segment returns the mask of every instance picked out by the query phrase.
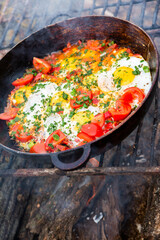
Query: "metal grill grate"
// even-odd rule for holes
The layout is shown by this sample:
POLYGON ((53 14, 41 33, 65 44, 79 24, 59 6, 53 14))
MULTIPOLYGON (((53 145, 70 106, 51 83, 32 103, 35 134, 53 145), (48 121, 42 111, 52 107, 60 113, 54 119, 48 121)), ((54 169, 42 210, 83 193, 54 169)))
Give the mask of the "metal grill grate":
MULTIPOLYGON (((17 42, 26 37, 33 32, 38 30, 43 27, 50 24, 73 17, 89 15, 101 15, 114 16, 128 20, 138 25, 148 32, 155 42, 160 53, 160 0, 111 0, 80 0, 76 1, 72 0, 54 0, 54 4, 52 0, 44 1, 35 0, 34 3, 30 0, 24 0, 20 1, 16 0, 0 0, 0 49, 8 49, 15 45, 17 42)), ((158 87, 154 101, 144 120, 139 125, 137 129, 126 139, 114 149, 100 156, 101 166, 107 167, 110 166, 114 167, 115 166, 152 166, 159 165, 158 160, 160 157, 160 143, 159 139, 160 127, 158 112, 158 93, 159 89, 158 87), (103 159, 105 160, 103 165, 103 159)), ((4 164, 6 168, 12 168, 12 162, 16 160, 17 161, 16 157, 8 155, 8 163, 5 164, 6 158, 5 154, 2 150, 0 161, 2 165, 4 164)), ((17 165, 17 167, 26 168, 26 163, 17 165)))

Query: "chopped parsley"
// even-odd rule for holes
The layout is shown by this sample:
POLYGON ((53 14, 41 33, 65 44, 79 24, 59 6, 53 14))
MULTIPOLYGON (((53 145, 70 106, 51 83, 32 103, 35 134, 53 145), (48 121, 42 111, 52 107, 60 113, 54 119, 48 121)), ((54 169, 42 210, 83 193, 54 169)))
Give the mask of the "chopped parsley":
POLYGON ((67 100, 68 98, 68 93, 67 95, 64 91, 62 96, 64 100, 67 100))
POLYGON ((112 41, 107 45, 112 46, 114 43, 114 41, 112 41))
POLYGON ((104 98, 105 94, 103 93, 99 95, 100 98, 104 98))
POLYGON ((144 66, 143 69, 145 73, 149 72, 150 71, 148 66, 144 66))
POLYGON ((121 82, 122 80, 119 76, 118 78, 114 78, 113 80, 115 85, 117 88, 118 89, 122 88, 121 87, 121 82))
POLYGON ((56 141, 58 141, 60 138, 58 134, 53 134, 53 139, 56 141))
POLYGON ((140 71, 138 67, 136 66, 135 65, 135 70, 131 72, 135 75, 140 75, 141 72, 140 71))

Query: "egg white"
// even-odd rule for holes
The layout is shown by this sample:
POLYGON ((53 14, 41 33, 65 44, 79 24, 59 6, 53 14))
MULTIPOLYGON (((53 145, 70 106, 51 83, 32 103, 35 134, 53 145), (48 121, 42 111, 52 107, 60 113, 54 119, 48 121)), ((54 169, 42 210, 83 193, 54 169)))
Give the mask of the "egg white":
POLYGON ((116 87, 113 80, 113 75, 117 68, 118 69, 120 67, 125 67, 132 68, 134 72, 136 66, 139 69, 140 73, 139 75, 135 75, 135 76, 134 80, 130 83, 126 85, 121 86, 121 88, 119 89, 118 90, 124 90, 127 88, 132 87, 137 87, 144 90, 145 95, 147 94, 150 88, 152 83, 151 79, 151 75, 150 72, 145 72, 143 68, 145 66, 149 68, 149 66, 147 62, 142 58, 134 57, 136 56, 132 56, 129 58, 123 58, 114 62, 108 71, 99 72, 97 75, 98 75, 98 85, 100 89, 104 92, 113 91, 117 91, 116 87), (143 59, 143 63, 142 61, 143 59))

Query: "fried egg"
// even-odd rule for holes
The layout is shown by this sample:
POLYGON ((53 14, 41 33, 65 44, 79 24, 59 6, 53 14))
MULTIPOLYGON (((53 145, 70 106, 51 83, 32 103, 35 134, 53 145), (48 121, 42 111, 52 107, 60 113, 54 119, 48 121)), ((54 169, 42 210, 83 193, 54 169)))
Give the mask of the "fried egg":
POLYGON ((151 86, 151 76, 148 63, 142 58, 131 56, 132 57, 124 58, 115 61, 112 65, 108 70, 98 74, 98 85, 102 92, 106 93, 110 91, 125 90, 126 88, 133 87, 137 87, 144 90, 144 93, 147 94, 151 86))

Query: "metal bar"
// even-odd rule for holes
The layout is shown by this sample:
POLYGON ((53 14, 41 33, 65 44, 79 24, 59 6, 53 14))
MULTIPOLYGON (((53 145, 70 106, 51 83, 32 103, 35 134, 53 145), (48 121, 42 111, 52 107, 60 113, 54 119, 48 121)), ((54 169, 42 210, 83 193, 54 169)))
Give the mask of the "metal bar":
POLYGON ((14 34, 10 42, 13 43, 14 43, 14 41, 16 37, 16 35, 17 35, 23 20, 25 18, 25 14, 27 10, 27 6, 29 2, 29 0, 25 0, 24 9, 23 14, 21 16, 20 20, 19 20, 17 25, 14 31, 14 34))
POLYGON ((16 10, 17 6, 16 8, 17 2, 17 0, 15 0, 16 2, 12 12, 10 15, 10 20, 9 18, 8 23, 6 27, 0 40, 0 47, 2 45, 4 41, 10 27, 12 20, 14 17, 16 10))
POLYGON ((155 146, 155 141, 157 129, 158 123, 158 88, 156 89, 155 102, 155 108, 154 115, 153 124, 152 131, 151 144, 150 159, 150 166, 152 165, 156 165, 159 163, 155 162, 154 156, 155 156, 154 152, 155 146))
POLYGON ((143 27, 143 23, 145 11, 146 5, 146 1, 144 0, 143 3, 142 7, 141 12, 140 24, 138 24, 142 27, 143 27))
POLYGON ((129 167, 116 167, 96 168, 88 168, 80 169, 72 171, 62 171, 56 168, 50 169, 18 169, 16 170, 14 169, 0 170, 0 177, 42 177, 46 176, 50 177, 54 177, 54 178, 62 176, 82 176, 91 175, 89 176, 96 175, 104 175, 108 176, 121 175, 133 175, 138 174, 151 175, 149 174, 156 175, 160 175, 160 166, 156 167, 129 167))
POLYGON ((114 15, 115 16, 119 15, 118 14, 119 9, 121 4, 121 0, 118 0, 118 3, 116 5, 116 9, 114 15))
POLYGON ((143 122, 143 119, 142 119, 139 124, 138 127, 135 139, 135 145, 134 143, 132 158, 131 165, 134 166, 136 165, 136 160, 138 147, 140 136, 141 131, 143 122))
POLYGON ((132 9, 133 5, 133 1, 134 0, 130 1, 129 8, 127 15, 126 20, 130 20, 132 9))
POLYGON ((108 6, 108 0, 105 0, 103 9, 102 14, 103 15, 104 15, 106 10, 108 6))
POLYGON ((11 0, 6 0, 5 3, 5 4, 1 12, 0 20, 0 24, 2 22, 4 14, 8 7, 9 1, 11 0))
POLYGON ((155 7, 154 15, 153 16, 152 27, 154 26, 158 26, 157 25, 156 23, 159 10, 160 0, 157 0, 157 3, 155 7))

